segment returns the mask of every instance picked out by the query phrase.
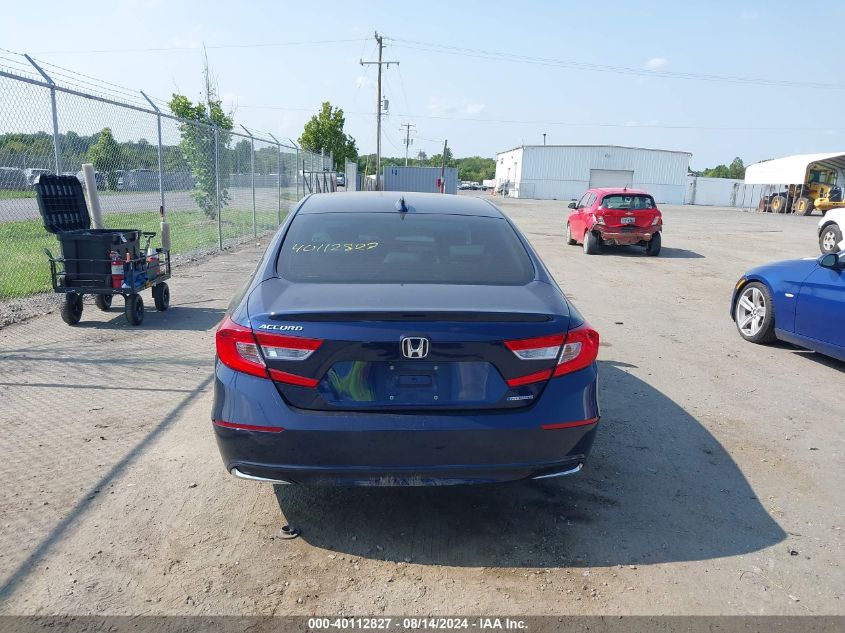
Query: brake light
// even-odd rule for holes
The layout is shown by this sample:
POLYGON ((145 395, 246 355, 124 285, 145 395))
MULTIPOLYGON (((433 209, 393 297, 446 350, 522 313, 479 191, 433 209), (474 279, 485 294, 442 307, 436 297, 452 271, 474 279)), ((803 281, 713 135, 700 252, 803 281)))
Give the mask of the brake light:
POLYGON ((264 357, 269 360, 281 360, 290 361, 305 360, 322 345, 322 340, 287 336, 262 332, 258 332, 254 335, 261 347, 264 357))
POLYGON ((216 333, 216 348, 218 357, 222 363, 233 370, 264 378, 268 377, 266 367, 260 353, 252 330, 234 322, 227 316, 216 333))
POLYGON ((565 343, 561 351, 553 376, 561 376, 588 367, 596 360, 599 348, 599 333, 585 323, 580 326, 568 332, 565 343))
POLYGON ((661 221, 661 217, 658 213, 654 218, 652 222, 652 226, 654 226, 658 225, 661 221))
POLYGON ((517 340, 505 341, 505 346, 512 351, 516 356, 522 360, 546 360, 556 358, 564 339, 562 334, 561 334, 517 340))
POLYGON ((605 225, 605 220, 603 215, 594 215, 594 223, 600 225, 605 225))
POLYGON ((238 324, 227 317, 221 325, 216 334, 216 345, 218 357, 224 365, 236 371, 263 378, 269 378, 279 382, 308 387, 316 387, 319 380, 273 369, 268 370, 264 359, 277 360, 304 360, 322 345, 322 340, 293 337, 264 333, 255 333, 249 328, 238 324))

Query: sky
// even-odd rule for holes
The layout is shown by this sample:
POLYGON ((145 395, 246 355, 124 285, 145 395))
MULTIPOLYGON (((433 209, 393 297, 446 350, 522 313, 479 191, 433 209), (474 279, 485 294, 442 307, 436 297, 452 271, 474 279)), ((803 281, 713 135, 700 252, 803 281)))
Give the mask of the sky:
POLYGON ((225 106, 234 110, 236 123, 294 141, 324 100, 345 109, 347 131, 356 139, 360 153, 375 151, 376 66, 361 66, 359 61, 377 59, 376 30, 385 37, 384 60, 400 62, 384 70, 384 95, 390 106, 383 124, 383 155, 404 155, 402 124, 414 123, 412 152, 440 153, 445 138, 456 156, 489 155, 524 144, 562 144, 611 144, 689 151, 693 170, 741 158, 747 164, 788 154, 845 150, 845 78, 841 77, 841 45, 832 30, 845 23, 845 3, 804 1, 799 12, 793 2, 588 2, 401 2, 276 2, 266 1, 90 0, 74 3, 41 0, 36 11, 22 2, 8 4, 0 31, 0 47, 163 99, 177 91, 197 100, 202 90, 203 44, 225 106))

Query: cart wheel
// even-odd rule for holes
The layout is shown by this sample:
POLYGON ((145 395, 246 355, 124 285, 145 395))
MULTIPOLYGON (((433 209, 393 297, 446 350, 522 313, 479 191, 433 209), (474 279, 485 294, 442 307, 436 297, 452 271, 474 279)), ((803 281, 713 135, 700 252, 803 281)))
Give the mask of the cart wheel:
POLYGON ((110 310, 112 302, 113 295, 109 294, 100 294, 95 296, 95 303, 96 307, 102 311, 106 312, 110 310))
POLYGON ((154 285, 152 289, 152 293, 157 311, 165 311, 169 308, 170 296, 168 284, 165 282, 161 282, 161 283, 154 285))
POLYGON ((61 316, 64 322, 70 325, 74 325, 78 324, 81 318, 83 310, 83 303, 81 295, 74 293, 67 293, 64 298, 61 310, 61 316))
POLYGON ((136 326, 142 324, 144 317, 144 306, 142 298, 139 294, 134 294, 126 296, 125 309, 125 315, 129 323, 136 326))

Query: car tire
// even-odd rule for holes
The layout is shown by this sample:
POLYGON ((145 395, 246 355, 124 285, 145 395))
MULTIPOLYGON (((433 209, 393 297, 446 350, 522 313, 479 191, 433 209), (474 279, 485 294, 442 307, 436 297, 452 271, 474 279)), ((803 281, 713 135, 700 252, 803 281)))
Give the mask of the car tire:
POLYGON ((95 304, 98 309, 107 313, 110 309, 112 304, 113 295, 109 294, 100 294, 95 296, 95 304))
POLYGON ((774 311, 772 295, 767 287, 759 282, 751 282, 742 288, 734 308, 734 319, 740 336, 747 341, 759 344, 765 344, 773 342, 776 338, 774 330, 774 311), (762 310, 762 314, 758 311, 762 310))
POLYGON ((78 324, 81 319, 83 308, 83 301, 81 295, 74 293, 67 293, 64 297, 61 309, 61 317, 65 323, 72 326, 78 324))
POLYGON ((144 317, 144 305, 141 296, 137 294, 133 294, 126 297, 125 308, 125 315, 127 320, 131 325, 136 326, 140 325, 143 321, 144 317))
POLYGON ((571 228, 569 223, 567 223, 566 226, 566 243, 569 245, 576 245, 578 241, 574 239, 571 234, 571 228))
POLYGON ((838 244, 842 241, 842 233, 840 227, 835 223, 831 222, 823 227, 819 236, 819 246, 822 254, 837 253, 840 251, 838 244))
POLYGON ((661 232, 657 232, 652 235, 652 237, 646 245, 645 248, 646 255, 651 256, 658 256, 661 250, 662 244, 661 232))
POLYGON ((163 282, 153 286, 152 293, 156 309, 161 312, 165 311, 169 308, 170 298, 169 288, 167 283, 163 282))
POLYGON ((596 234, 591 231, 587 231, 584 236, 583 245, 584 254, 591 255, 598 254, 600 251, 600 238, 596 234))

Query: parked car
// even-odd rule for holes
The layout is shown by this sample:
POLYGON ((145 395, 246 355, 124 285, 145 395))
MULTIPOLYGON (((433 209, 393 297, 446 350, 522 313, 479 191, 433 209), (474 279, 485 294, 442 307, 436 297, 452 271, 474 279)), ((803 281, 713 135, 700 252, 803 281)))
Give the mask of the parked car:
POLYGON ((6 167, 0 167, 0 190, 27 190, 30 186, 27 177, 23 169, 6 167))
MULTIPOLYGON (((97 190, 104 190, 106 187, 106 182, 104 174, 99 171, 95 171, 94 174, 95 178, 95 182, 97 190)), ((85 181, 84 176, 84 172, 81 170, 75 173, 69 173, 65 175, 74 175, 84 187, 85 181)))
POLYGON ((818 226, 819 246, 822 254, 831 253, 837 253, 843 250, 843 228, 845 228, 845 209, 833 209, 826 212, 823 218, 819 221, 818 226))
POLYGON ((770 343, 777 339, 845 361, 845 328, 841 327, 845 319, 845 253, 828 253, 817 258, 779 261, 750 270, 739 279, 733 292, 731 307, 731 315, 742 338, 753 343, 770 343))
POLYGON ((599 421, 596 359, 600 338, 562 293, 528 241, 497 207, 485 200, 418 193, 363 192, 352 197, 321 194, 307 196, 289 216, 272 241, 252 278, 232 303, 216 335, 213 427, 227 471, 240 478, 277 483, 377 485, 424 485, 493 482, 567 475, 579 471, 588 456, 599 421))
POLYGON ((568 205, 573 211, 568 218, 566 226, 566 239, 568 244, 573 245, 582 243, 585 254, 597 254, 604 246, 627 245, 639 245, 644 247, 647 255, 657 256, 661 249, 663 223, 661 213, 651 195, 644 191, 626 188, 595 188, 587 191, 578 202, 573 202, 568 205))
POLYGON ((464 181, 462 181, 459 185, 458 189, 461 190, 470 190, 471 188, 471 183, 464 181))
POLYGON ((346 181, 345 174, 339 171, 336 175, 336 182, 337 186, 344 187, 346 186, 346 181))
POLYGON ((24 170, 29 187, 30 186, 34 186, 38 182, 38 178, 43 174, 50 174, 54 172, 50 169, 32 168, 28 168, 24 170))

